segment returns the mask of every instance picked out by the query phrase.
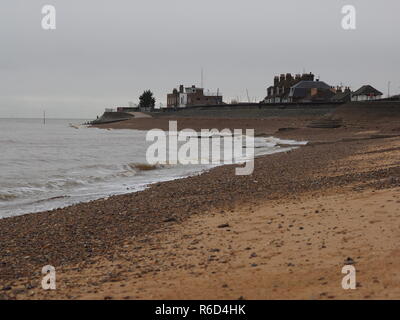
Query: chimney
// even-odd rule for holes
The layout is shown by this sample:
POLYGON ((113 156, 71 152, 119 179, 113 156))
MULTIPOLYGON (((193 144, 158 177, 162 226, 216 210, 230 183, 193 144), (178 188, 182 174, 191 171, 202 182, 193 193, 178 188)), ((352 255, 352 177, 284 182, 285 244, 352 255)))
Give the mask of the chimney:
POLYGON ((184 86, 182 85, 180 85, 179 90, 180 93, 183 93, 184 91, 184 86))
POLYGON ((314 74, 310 73, 306 73, 302 75, 302 80, 310 81, 314 81, 314 74))
POLYGON ((291 73, 287 73, 286 76, 286 84, 285 84, 288 89, 292 84, 293 80, 293 77, 291 73))
POLYGON ((279 78, 280 77, 276 76, 274 78, 274 87, 277 87, 279 84, 279 78))

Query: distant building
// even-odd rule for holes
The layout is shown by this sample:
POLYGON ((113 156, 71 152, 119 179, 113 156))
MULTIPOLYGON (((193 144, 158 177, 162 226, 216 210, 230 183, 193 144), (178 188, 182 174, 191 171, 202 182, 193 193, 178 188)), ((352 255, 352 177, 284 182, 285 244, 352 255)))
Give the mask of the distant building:
POLYGON ((106 107, 105 112, 133 112, 138 111, 138 108, 131 107, 125 106, 115 106, 112 108, 107 108, 106 107))
POLYGON ((267 88, 267 96, 264 100, 265 103, 284 103, 289 102, 289 98, 290 88, 295 85, 301 81, 313 81, 315 76, 311 73, 302 75, 298 74, 294 76, 290 73, 285 74, 287 75, 283 74, 274 77, 274 85, 267 88))
POLYGON ((324 82, 317 80, 315 82, 315 75, 311 73, 298 74, 294 76, 289 73, 283 74, 274 77, 274 85, 267 88, 268 96, 264 99, 264 103, 284 103, 299 102, 322 101, 328 101, 335 94, 335 90, 324 82))
POLYGON ((135 112, 139 110, 139 107, 138 106, 134 107, 130 106, 127 106, 123 107, 116 107, 116 111, 119 112, 135 112))
POLYGON ((317 80, 315 81, 301 81, 295 85, 290 88, 289 97, 289 102, 325 102, 330 101, 335 94, 335 89, 322 81, 317 80))
POLYGON ((350 102, 351 100, 352 92, 350 88, 351 87, 345 87, 344 89, 341 87, 337 87, 336 92, 336 93, 331 99, 332 102, 350 102))
POLYGON ((191 106, 197 106, 216 105, 223 104, 223 97, 218 93, 209 93, 205 94, 203 88, 199 88, 195 86, 189 87, 184 88, 184 85, 180 85, 179 89, 173 89, 173 92, 167 95, 167 108, 185 108, 191 106))
POLYGON ((381 99, 383 95, 383 93, 381 92, 369 85, 364 85, 359 89, 352 94, 351 101, 357 101, 355 102, 364 101, 368 101, 381 99))
POLYGON ((129 106, 113 106, 113 108, 106 108, 105 111, 108 112, 135 112, 139 111, 139 109, 138 105, 133 103, 134 102, 129 102, 129 106))

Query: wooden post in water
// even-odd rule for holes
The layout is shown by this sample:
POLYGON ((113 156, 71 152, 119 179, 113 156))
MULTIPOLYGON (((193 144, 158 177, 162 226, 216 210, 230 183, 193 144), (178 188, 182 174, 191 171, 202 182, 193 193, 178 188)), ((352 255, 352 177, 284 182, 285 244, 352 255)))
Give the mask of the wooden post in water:
POLYGON ((43 111, 43 123, 45 126, 46 122, 46 111, 43 111))

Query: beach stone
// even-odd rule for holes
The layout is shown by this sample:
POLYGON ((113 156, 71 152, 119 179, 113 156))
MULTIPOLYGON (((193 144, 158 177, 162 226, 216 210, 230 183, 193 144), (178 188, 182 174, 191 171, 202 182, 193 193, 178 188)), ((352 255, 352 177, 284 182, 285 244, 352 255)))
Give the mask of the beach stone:
POLYGON ((355 263, 355 262, 352 258, 348 257, 344 262, 345 265, 354 265, 355 263))
POLYGON ((228 224, 222 224, 217 227, 219 228, 228 228, 231 226, 228 224))
POLYGON ((392 176, 390 176, 387 181, 388 181, 389 184, 395 184, 399 182, 399 178, 392 176))
POLYGON ((25 285, 25 288, 29 290, 34 289, 36 286, 30 283, 29 283, 25 285))
POLYGON ((8 298, 5 294, 1 294, 0 292, 0 300, 8 300, 8 298))

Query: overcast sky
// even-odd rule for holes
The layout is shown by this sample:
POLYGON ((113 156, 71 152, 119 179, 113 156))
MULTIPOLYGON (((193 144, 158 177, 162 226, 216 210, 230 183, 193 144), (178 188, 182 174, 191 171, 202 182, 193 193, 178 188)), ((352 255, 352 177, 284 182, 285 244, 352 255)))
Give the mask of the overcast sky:
POLYGON ((393 92, 400 92, 400 18, 400 1, 396 0, 301 0, 123 0, 0 0, 0 117, 40 117, 44 108, 49 117, 74 118, 93 118, 103 112, 104 108, 136 102, 143 89, 153 89, 158 102, 166 103, 166 94, 179 84, 200 85, 201 68, 204 67, 204 86, 212 91, 220 90, 227 102, 236 97, 246 100, 246 88, 252 98, 262 99, 275 74, 286 73, 313 72, 330 85, 344 84, 356 89, 364 84, 371 84, 386 94, 389 80, 393 92), (54 5, 57 11, 57 30, 47 31, 41 29, 42 6, 47 4, 54 5), (346 31, 341 28, 342 6, 353 4, 357 10, 357 30, 346 31))

